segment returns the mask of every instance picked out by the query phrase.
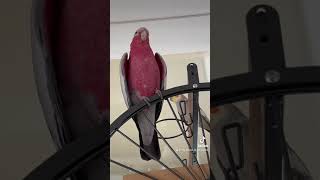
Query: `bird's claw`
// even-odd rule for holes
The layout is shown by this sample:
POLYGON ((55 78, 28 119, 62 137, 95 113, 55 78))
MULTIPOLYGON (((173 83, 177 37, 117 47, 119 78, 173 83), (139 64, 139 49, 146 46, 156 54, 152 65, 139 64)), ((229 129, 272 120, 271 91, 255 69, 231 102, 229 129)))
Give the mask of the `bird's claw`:
MULTIPOLYGON (((147 97, 143 97, 143 101, 149 106, 151 106, 150 99, 147 97)), ((162 101, 163 99, 163 98, 162 94, 160 90, 156 90, 156 94, 161 98, 162 101)))
POLYGON ((162 94, 160 90, 156 90, 156 92, 161 99, 162 101, 163 99, 163 98, 162 94))
POLYGON ((150 101, 151 100, 147 97, 143 97, 143 101, 149 106, 151 106, 150 101))

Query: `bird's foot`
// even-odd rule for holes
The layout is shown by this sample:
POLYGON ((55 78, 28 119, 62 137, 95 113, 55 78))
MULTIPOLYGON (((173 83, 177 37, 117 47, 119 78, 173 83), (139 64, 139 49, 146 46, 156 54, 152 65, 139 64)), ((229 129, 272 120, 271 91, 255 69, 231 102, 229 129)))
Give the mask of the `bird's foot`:
POLYGON ((150 101, 151 100, 147 97, 142 97, 142 100, 149 106, 151 106, 150 101))
POLYGON ((162 94, 160 90, 156 90, 156 94, 158 94, 158 95, 161 99, 162 101, 163 99, 163 98, 162 94))

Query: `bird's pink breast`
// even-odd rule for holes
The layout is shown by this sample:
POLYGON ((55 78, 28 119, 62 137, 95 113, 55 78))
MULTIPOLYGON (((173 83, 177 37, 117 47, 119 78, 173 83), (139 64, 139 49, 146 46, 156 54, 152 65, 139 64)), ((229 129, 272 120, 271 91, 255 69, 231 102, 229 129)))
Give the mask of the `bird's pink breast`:
POLYGON ((156 91, 156 90, 160 90, 160 71, 157 63, 153 54, 151 53, 152 54, 142 55, 131 55, 129 64, 128 81, 128 85, 131 92, 138 92, 140 96, 144 96, 148 97, 154 95, 156 91))

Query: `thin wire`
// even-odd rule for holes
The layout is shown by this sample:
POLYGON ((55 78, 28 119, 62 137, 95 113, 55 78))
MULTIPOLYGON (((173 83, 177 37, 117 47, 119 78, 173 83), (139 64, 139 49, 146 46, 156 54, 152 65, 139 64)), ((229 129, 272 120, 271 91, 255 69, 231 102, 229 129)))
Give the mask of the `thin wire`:
POLYGON ((125 24, 134 23, 142 22, 155 21, 172 20, 177 19, 181 19, 197 17, 210 16, 210 12, 207 12, 203 13, 193 14, 185 15, 175 16, 159 17, 152 18, 138 19, 127 20, 119 21, 111 21, 110 24, 113 25, 125 24))
POLYGON ((152 155, 148 152, 142 147, 139 145, 125 134, 123 133, 118 129, 117 131, 123 136, 136 146, 138 147, 149 156, 158 162, 167 169, 173 174, 179 178, 183 179, 182 178, 180 175, 175 172, 170 168, 159 160, 158 160, 152 155))
POLYGON ((149 175, 142 172, 134 169, 118 162, 111 159, 110 158, 110 162, 111 162, 120 166, 124 168, 128 169, 137 173, 148 178, 149 178, 153 180, 157 180, 157 179, 151 176, 149 176, 149 175))
MULTIPOLYGON (((159 120, 155 123, 157 124, 161 122, 170 121, 174 121, 179 120, 177 121, 181 122, 182 126, 183 127, 185 132, 189 130, 193 131, 192 130, 191 128, 190 130, 191 127, 187 125, 186 125, 187 127, 187 129, 185 129, 184 124, 186 124, 184 121, 180 119, 168 118, 166 119, 159 120)), ((184 134, 182 133, 180 133, 180 134, 172 136, 166 137, 164 137, 164 139, 171 139, 179 137, 184 134)), ((191 138, 192 137, 192 133, 189 137, 188 135, 187 138, 191 138)), ((159 139, 162 139, 162 137, 160 137, 158 136, 159 139)))
MULTIPOLYGON (((183 134, 187 144, 189 148, 192 152, 193 157, 194 156, 199 169, 200 169, 201 172, 204 178, 206 179, 206 176, 200 165, 196 156, 195 155, 194 150, 191 146, 186 137, 186 133, 183 133, 182 127, 181 126, 179 122, 177 121, 178 124, 180 129, 181 130, 183 134)), ((168 101, 170 100, 166 100, 170 107, 171 111, 172 111, 175 118, 177 119, 177 116, 170 102, 168 101)), ((182 118, 184 118, 183 115, 182 118)))
POLYGON ((285 148, 288 148, 291 154, 292 152, 293 156, 295 156, 301 164, 301 166, 303 166, 304 170, 304 172, 305 170, 308 175, 311 175, 311 172, 310 171, 304 162, 300 157, 288 143, 286 142, 285 146, 286 145, 287 147, 285 148))
POLYGON ((191 176, 195 179, 196 179, 192 172, 190 170, 185 164, 179 156, 173 149, 169 143, 168 143, 166 139, 163 139, 164 138, 162 134, 158 131, 156 127, 155 128, 152 122, 147 115, 143 112, 142 112, 143 114, 146 118, 152 127, 162 138, 162 139, 165 143, 174 154, 176 157, 185 168, 191 176))

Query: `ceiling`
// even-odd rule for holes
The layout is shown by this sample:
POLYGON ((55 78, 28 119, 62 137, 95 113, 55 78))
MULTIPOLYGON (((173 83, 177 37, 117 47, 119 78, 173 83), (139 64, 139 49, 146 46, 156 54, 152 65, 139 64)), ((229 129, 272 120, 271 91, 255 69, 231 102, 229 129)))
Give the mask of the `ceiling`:
MULTIPOLYGON (((209 14, 205 16, 184 18, 180 19, 176 19, 152 21, 120 24, 111 24, 110 29, 111 33, 110 44, 111 44, 110 53, 112 59, 119 59, 124 52, 128 52, 130 43, 134 33, 138 28, 143 26, 149 29, 150 33, 150 43, 154 50, 163 54, 172 54, 205 51, 209 52, 210 42, 210 19, 209 14)), ((111 10, 110 15, 111 23, 122 21, 142 19, 157 18, 188 15, 195 14, 209 13, 209 0, 165 0, 161 1, 151 0, 137 0, 133 1, 121 0, 111 0, 111 10)))
POLYGON ((202 12, 209 12, 210 0, 164 0, 158 1, 160 0, 136 0, 132 1, 124 0, 111 0, 110 3, 111 6, 110 17, 111 22, 115 21, 131 19, 139 19, 147 17, 171 16, 178 15, 194 14, 202 12))

